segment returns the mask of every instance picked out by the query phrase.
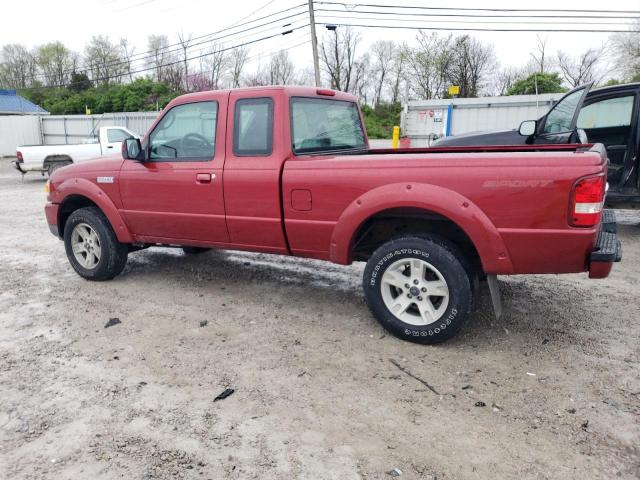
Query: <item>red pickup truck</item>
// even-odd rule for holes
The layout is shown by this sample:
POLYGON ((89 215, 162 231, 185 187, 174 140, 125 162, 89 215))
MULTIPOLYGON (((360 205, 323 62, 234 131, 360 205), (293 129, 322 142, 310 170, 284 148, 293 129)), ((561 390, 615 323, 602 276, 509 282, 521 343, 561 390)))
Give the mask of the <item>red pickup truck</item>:
POLYGON ((130 252, 150 246, 183 247, 188 254, 213 248, 246 250, 321 259, 345 265, 355 261, 366 261, 363 284, 366 300, 374 316, 395 336, 420 343, 437 343, 452 337, 469 317, 477 280, 487 278, 496 309, 499 305, 496 275, 589 272, 590 278, 605 278, 621 255, 613 213, 603 209, 607 169, 606 151, 599 145, 551 145, 370 150, 356 98, 342 92, 305 87, 263 87, 188 94, 172 100, 143 139, 127 139, 121 155, 61 168, 50 179, 45 213, 51 232, 63 239, 69 261, 78 274, 90 280, 108 280, 122 272, 130 252))

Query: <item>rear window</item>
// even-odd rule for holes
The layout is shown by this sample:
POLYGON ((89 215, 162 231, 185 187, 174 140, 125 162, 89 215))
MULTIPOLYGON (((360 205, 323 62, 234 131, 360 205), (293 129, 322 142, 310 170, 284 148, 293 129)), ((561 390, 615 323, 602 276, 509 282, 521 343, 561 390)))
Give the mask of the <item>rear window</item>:
POLYGON ((293 97, 291 102, 292 134, 293 142, 292 148, 295 153, 308 153, 338 150, 361 149, 366 147, 365 138, 357 105, 353 102, 336 100, 298 97, 293 97))

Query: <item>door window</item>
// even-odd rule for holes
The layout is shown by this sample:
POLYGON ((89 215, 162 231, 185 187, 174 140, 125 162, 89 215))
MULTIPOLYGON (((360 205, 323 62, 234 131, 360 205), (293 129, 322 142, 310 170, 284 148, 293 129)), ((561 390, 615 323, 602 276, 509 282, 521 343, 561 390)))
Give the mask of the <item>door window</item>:
POLYGON ((192 103, 175 106, 165 114, 150 135, 150 159, 154 161, 178 161, 182 160, 199 161, 208 161, 213 158, 215 149, 215 140, 217 113, 217 102, 209 101, 192 103))
POLYGON ((122 142, 129 138, 133 138, 133 136, 127 132, 123 130, 119 129, 107 129, 107 139, 108 143, 115 143, 122 142))
POLYGON ((543 133, 553 133, 566 132, 571 130, 571 124, 578 104, 581 98, 584 93, 584 89, 580 89, 564 97, 548 114, 546 118, 543 133))
POLYGON ((577 128, 588 129, 620 127, 626 127, 630 126, 634 101, 634 95, 630 95, 622 97, 611 98, 592 103, 582 108, 578 117, 577 124, 577 128))
POLYGON ((273 135, 273 100, 270 98, 252 98, 237 100, 235 107, 234 122, 233 151, 236 156, 267 156, 272 153, 273 135))

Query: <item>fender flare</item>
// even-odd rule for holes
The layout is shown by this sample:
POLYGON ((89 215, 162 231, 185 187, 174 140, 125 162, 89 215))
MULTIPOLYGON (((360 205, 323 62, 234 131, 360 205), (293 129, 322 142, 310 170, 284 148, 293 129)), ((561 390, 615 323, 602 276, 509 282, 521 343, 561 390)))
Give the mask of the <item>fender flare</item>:
POLYGON ((332 234, 330 249, 330 260, 340 264, 347 264, 351 262, 350 251, 356 233, 368 218, 385 210, 403 207, 415 208, 439 214, 455 223, 470 239, 478 252, 485 273, 499 272, 505 273, 514 271, 506 246, 497 228, 481 209, 466 197, 452 190, 435 185, 419 183, 395 183, 382 186, 369 191, 354 200, 344 211, 339 218, 332 234))
POLYGON ((133 243, 134 239, 125 222, 118 210, 116 206, 106 193, 102 191, 99 187, 87 179, 79 178, 71 178, 64 181, 58 186, 54 192, 55 196, 52 200, 56 203, 62 204, 69 196, 75 195, 82 196, 90 200, 97 205, 107 218, 113 229, 119 242, 124 243, 133 243))

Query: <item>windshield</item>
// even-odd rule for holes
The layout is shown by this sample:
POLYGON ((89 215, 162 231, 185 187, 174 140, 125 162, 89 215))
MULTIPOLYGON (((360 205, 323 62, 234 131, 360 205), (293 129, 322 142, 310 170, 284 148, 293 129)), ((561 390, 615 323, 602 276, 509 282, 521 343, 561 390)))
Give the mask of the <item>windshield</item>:
POLYGON ((365 138, 357 105, 352 102, 326 99, 308 98, 297 97, 292 99, 292 106, 291 110, 292 122, 293 149, 295 153, 307 153, 366 148, 365 138))

